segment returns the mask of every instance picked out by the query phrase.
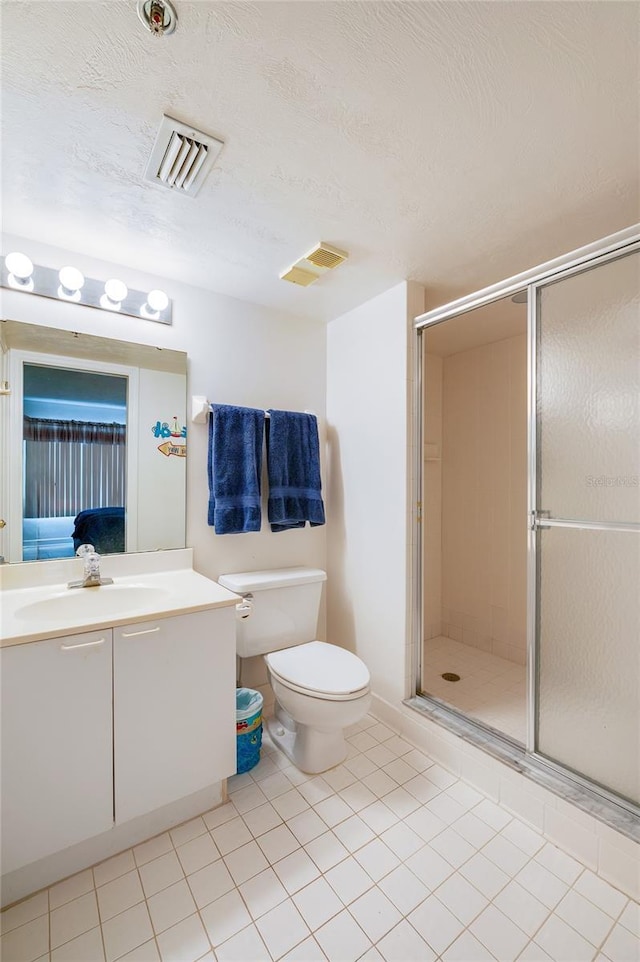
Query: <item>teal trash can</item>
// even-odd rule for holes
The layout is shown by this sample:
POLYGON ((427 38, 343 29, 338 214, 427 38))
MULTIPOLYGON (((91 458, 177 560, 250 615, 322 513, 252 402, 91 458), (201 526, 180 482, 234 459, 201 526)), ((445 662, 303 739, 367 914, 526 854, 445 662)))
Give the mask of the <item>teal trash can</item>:
POLYGON ((262 718, 263 696, 257 691, 246 688, 236 688, 236 719, 237 773, 240 774, 248 771, 257 765, 260 759, 260 753, 262 738, 262 718))

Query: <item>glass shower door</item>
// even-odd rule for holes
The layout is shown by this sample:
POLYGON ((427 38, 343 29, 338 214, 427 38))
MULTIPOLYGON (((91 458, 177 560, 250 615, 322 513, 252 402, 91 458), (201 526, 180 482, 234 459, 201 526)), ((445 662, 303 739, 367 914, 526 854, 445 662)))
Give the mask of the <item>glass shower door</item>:
POLYGON ((535 520, 537 572, 537 683, 535 747, 537 754, 636 804, 640 803, 640 252, 635 249, 537 287, 536 401, 537 431, 535 520))

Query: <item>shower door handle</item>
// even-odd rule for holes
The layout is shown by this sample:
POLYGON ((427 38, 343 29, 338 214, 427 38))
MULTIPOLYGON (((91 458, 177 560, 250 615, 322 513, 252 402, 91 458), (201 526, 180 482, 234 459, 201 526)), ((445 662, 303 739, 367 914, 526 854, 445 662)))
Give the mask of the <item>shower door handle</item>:
POLYGON ((535 510, 531 512, 531 518, 530 529, 533 531, 542 529, 543 530, 547 530, 550 526, 543 523, 545 519, 550 519, 551 515, 551 511, 543 510, 537 511, 535 510))
POLYGON ((532 531, 539 530, 548 530, 552 528, 565 528, 598 531, 596 530, 623 532, 640 533, 640 523, 634 522, 615 522, 568 519, 551 517, 550 512, 535 512, 531 513, 531 522, 530 527, 532 531))

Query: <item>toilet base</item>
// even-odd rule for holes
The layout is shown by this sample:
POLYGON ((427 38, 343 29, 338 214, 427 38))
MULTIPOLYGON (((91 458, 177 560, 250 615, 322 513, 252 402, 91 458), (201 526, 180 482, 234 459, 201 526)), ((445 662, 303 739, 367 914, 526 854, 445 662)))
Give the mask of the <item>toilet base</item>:
POLYGON ((274 716, 267 720, 267 729, 272 740, 298 769, 308 774, 319 774, 342 763, 347 755, 347 746, 342 729, 324 732, 294 721, 276 700, 274 716))

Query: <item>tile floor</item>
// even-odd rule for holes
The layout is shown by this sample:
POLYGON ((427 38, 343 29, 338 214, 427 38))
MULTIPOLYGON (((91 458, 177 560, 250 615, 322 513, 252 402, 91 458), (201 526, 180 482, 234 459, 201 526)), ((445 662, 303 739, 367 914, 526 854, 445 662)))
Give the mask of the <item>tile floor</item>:
POLYGON ((265 737, 262 761, 252 772, 230 780, 230 802, 35 895, 2 913, 2 962, 158 962, 253 962, 279 960, 294 962, 378 960, 389 962, 460 962, 557 960, 561 962, 635 962, 640 956, 640 907, 506 812, 422 754, 370 715, 350 732, 348 760, 322 776, 308 777, 295 770, 265 737))
POLYGON ((425 690, 432 695, 519 741, 524 743, 526 734, 526 667, 476 648, 466 645, 444 636, 439 636, 425 641, 423 670, 425 690), (446 682, 441 676, 444 672, 452 672, 460 675, 460 682, 446 682))

